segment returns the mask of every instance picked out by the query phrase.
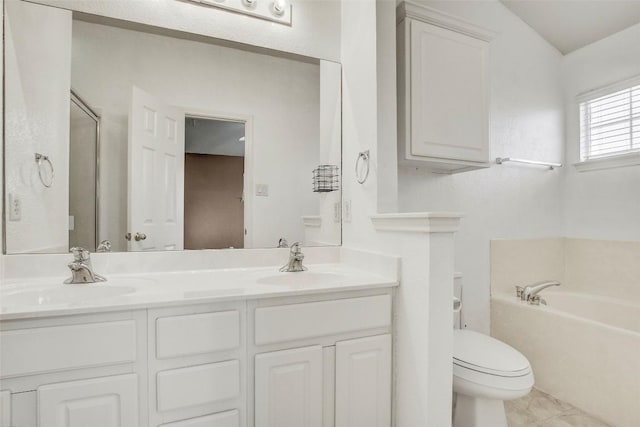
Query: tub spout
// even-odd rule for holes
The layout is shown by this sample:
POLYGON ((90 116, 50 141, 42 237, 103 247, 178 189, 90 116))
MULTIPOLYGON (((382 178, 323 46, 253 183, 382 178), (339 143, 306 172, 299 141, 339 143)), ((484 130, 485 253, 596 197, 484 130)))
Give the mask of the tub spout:
POLYGON ((524 287, 522 291, 518 292, 521 300, 534 304, 538 304, 542 301, 538 295, 541 291, 549 287, 554 286, 560 286, 560 282, 556 281, 543 281, 535 284, 524 287))

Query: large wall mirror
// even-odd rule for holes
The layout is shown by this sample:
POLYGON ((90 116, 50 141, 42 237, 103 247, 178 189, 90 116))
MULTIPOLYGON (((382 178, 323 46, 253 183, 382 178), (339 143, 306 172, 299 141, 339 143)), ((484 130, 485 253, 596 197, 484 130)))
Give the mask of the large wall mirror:
POLYGON ((23 1, 5 2, 5 197, 6 253, 66 253, 73 245, 95 250, 127 251, 275 247, 299 241, 306 245, 339 245, 341 241, 340 205, 341 199, 341 69, 338 63, 261 49, 116 21, 23 1))

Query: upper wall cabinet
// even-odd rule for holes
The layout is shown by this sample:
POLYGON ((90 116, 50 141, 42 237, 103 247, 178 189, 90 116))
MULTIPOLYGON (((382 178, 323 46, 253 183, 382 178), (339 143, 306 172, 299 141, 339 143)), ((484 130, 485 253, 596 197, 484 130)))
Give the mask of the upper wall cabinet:
POLYGON ((424 167, 437 173, 453 173, 489 166, 489 111, 488 100, 489 84, 488 73, 489 43, 492 37, 491 32, 437 10, 404 1, 398 8, 397 48, 399 121, 398 143, 400 163, 424 167))

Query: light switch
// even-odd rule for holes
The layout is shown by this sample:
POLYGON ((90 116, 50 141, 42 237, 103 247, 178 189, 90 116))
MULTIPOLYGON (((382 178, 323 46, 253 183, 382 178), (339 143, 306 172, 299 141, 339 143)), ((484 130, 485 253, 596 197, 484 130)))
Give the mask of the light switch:
POLYGON ((269 190, 269 186, 266 184, 256 184, 256 196, 264 197, 268 197, 269 190))
POLYGON ((348 223, 351 222, 351 200, 345 200, 344 203, 343 217, 344 221, 348 223))
POLYGON ((9 194, 9 221, 21 221, 21 200, 18 195, 14 194, 9 194))
POLYGON ((333 208, 334 206, 334 221, 335 223, 339 223, 341 219, 341 203, 339 202, 335 202, 333 208))

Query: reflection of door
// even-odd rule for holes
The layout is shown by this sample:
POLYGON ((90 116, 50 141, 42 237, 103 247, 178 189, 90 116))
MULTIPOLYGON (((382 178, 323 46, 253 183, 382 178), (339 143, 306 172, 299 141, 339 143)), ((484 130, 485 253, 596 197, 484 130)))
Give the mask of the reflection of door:
POLYGON ((134 86, 129 119, 128 189, 128 231, 131 235, 129 243, 129 250, 183 250, 184 156, 184 113, 176 108, 163 103, 151 95, 134 86))

